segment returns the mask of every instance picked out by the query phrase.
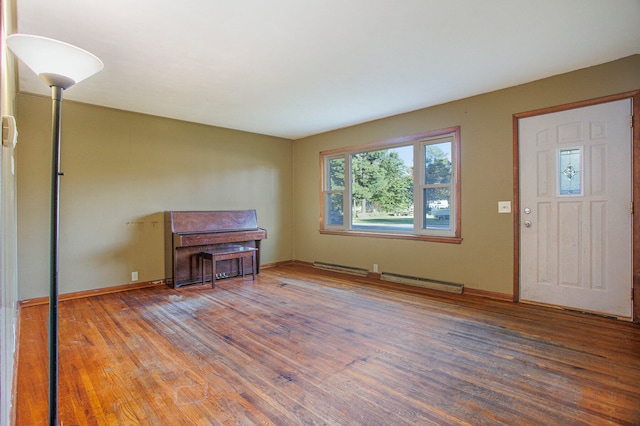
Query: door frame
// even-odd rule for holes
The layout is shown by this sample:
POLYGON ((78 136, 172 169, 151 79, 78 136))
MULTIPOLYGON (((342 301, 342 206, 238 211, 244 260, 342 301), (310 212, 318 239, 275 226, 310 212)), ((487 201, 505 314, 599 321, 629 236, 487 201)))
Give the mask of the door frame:
POLYGON ((519 164, 519 119, 600 104, 625 99, 631 99, 632 107, 632 198, 634 209, 632 220, 632 293, 632 321, 640 324, 640 114, 636 113, 636 106, 640 107, 640 90, 634 91, 550 107, 514 114, 512 118, 513 122, 513 184, 514 191, 513 195, 514 213, 514 253, 513 302, 520 302, 520 234, 521 228, 519 164))

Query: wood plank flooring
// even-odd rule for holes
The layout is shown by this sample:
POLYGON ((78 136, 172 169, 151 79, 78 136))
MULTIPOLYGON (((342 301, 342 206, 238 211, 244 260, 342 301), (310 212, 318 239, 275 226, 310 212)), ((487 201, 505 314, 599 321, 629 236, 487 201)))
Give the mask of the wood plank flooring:
MULTIPOLYGON (((319 271, 298 264, 263 270, 256 281, 238 279, 220 280, 215 288, 197 285, 178 289, 155 287, 62 302, 60 306, 60 420, 63 425, 387 425, 529 424, 558 425, 640 425, 640 325, 540 307, 474 297, 402 290, 399 286, 319 271)), ((21 309, 17 398, 17 425, 47 425, 47 306, 34 306, 21 309)))

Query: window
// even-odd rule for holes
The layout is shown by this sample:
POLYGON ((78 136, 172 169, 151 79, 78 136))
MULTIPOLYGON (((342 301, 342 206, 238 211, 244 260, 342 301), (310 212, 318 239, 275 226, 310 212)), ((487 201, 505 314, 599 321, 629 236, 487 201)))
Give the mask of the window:
POLYGON ((325 204, 327 209, 325 217, 329 226, 336 225, 342 226, 344 222, 344 213, 343 209, 345 188, 345 161, 344 157, 328 158, 326 175, 327 177, 327 187, 325 204))
POLYGON ((582 176, 581 172, 582 166, 582 148, 559 149, 559 183, 558 187, 560 196, 573 195, 582 195, 582 176))
POLYGON ((459 126, 351 148, 340 149, 321 153, 322 175, 322 201, 321 232, 331 234, 362 235, 460 243, 460 166, 459 162, 460 134, 459 126))

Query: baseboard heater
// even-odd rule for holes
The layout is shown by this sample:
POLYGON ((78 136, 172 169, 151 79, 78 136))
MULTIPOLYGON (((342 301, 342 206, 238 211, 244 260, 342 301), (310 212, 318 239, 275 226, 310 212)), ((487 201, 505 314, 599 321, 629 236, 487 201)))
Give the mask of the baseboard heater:
POLYGON ((464 290, 464 285, 462 284, 443 281, 409 276, 383 272, 382 271, 380 279, 386 281, 414 286, 447 292, 462 294, 464 290))
POLYGON ((332 264, 320 262, 314 262, 312 267, 319 269, 336 272, 354 275, 365 277, 369 274, 367 269, 332 264))

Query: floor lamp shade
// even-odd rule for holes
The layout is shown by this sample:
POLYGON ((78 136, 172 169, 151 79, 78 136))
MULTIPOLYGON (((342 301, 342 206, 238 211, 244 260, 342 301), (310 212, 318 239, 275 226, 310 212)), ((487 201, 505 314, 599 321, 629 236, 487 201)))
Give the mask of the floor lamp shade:
POLYGON ((13 34, 6 38, 7 45, 11 51, 50 86, 54 86, 66 89, 102 70, 104 66, 103 62, 93 54, 70 44, 49 38, 34 35, 20 34, 13 34))

